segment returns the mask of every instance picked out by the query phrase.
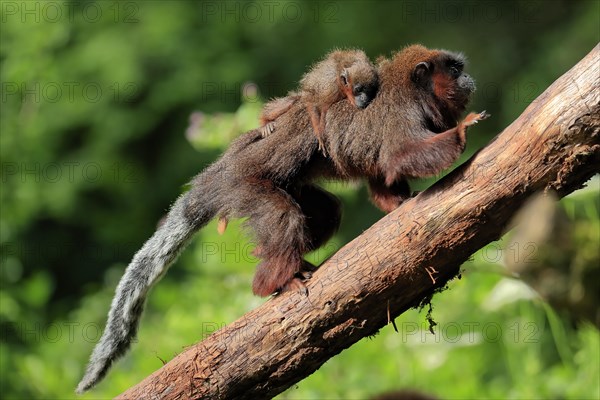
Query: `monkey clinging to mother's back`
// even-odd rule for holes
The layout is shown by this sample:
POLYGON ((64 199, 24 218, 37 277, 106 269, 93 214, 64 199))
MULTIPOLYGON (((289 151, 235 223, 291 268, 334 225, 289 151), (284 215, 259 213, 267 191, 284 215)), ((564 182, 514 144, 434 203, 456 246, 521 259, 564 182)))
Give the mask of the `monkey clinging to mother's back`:
POLYGON ((325 151, 322 140, 326 128, 325 121, 327 110, 335 103, 345 98, 354 106, 364 110, 376 95, 379 85, 379 81, 376 69, 364 52, 360 50, 336 50, 331 52, 315 65, 303 77, 300 82, 300 89, 296 92, 292 92, 285 97, 274 99, 265 105, 260 117, 263 135, 271 134, 275 128, 274 120, 287 111, 297 101, 302 102, 307 108, 311 121, 312 126, 319 143, 319 150, 325 151))

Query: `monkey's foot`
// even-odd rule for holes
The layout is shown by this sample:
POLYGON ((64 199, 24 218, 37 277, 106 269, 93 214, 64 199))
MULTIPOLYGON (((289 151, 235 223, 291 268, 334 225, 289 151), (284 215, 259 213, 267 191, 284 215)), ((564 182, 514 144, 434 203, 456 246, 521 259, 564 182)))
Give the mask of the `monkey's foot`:
POLYGON ((261 127, 260 131, 263 138, 267 137, 269 135, 274 132, 275 128, 275 121, 274 123, 273 121, 266 124, 262 127, 261 127))
POLYGON ((304 260, 303 263, 301 270, 297 273, 296 272, 295 277, 300 279, 303 281, 309 280, 312 276, 314 272, 318 269, 318 267, 304 260))
POLYGON ((305 285, 305 282, 311 278, 313 274, 317 269, 317 267, 310 263, 304 260, 303 262, 302 269, 295 274, 294 278, 285 284, 281 291, 282 292, 293 290, 297 291, 297 292, 306 296, 308 295, 308 290, 305 285))
POLYGON ((301 294, 308 296, 308 290, 301 278, 294 277, 296 278, 293 278, 284 285, 279 292, 280 293, 286 292, 289 291, 296 291, 301 294))
MULTIPOLYGON (((259 296, 264 297, 269 296, 275 293, 279 294, 285 291, 294 290, 304 293, 302 281, 297 272, 303 269, 303 261, 299 254, 293 253, 291 254, 281 254, 265 258, 258 264, 252 285, 253 293, 259 296)), ((272 253, 262 245, 258 245, 256 249, 269 254, 272 253)))

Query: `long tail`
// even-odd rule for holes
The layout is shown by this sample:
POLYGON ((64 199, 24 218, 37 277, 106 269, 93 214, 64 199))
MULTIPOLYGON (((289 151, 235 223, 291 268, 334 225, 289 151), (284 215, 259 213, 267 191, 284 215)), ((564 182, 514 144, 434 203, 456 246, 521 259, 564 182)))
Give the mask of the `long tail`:
POLYGON ((144 306, 146 296, 150 288, 161 278, 196 231, 210 220, 216 214, 212 210, 204 209, 191 220, 186 212, 188 197, 193 195, 189 192, 178 198, 170 210, 164 223, 135 255, 125 272, 118 285, 108 316, 108 320, 103 334, 92 354, 85 375, 76 389, 76 393, 82 393, 96 385, 106 374, 112 363, 126 353, 137 333, 138 325, 144 306))

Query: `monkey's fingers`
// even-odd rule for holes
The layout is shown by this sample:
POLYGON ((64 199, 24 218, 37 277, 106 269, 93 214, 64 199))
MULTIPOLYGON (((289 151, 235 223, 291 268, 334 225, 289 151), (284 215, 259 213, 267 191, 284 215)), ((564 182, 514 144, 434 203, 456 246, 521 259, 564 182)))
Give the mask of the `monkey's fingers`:
POLYGON ((274 132, 275 128, 275 124, 274 122, 270 122, 266 124, 260 129, 261 135, 264 138, 274 132))
POLYGON ((469 113, 465 119, 461 123, 464 127, 468 127, 478 123, 480 121, 485 119, 489 117, 489 113, 488 115, 486 111, 484 111, 480 113, 475 113, 473 112, 469 113))
MULTIPOLYGON (((488 114, 485 110, 475 115, 474 115, 474 119, 473 124, 479 123, 478 122, 486 119, 492 115, 488 114)), ((475 113, 471 113, 473 114, 475 113)))
POLYGON ((321 151, 324 157, 327 157, 327 153, 324 145, 321 139, 319 137, 318 142, 318 150, 321 151))
POLYGON ((479 120, 483 120, 488 118, 492 115, 486 112, 488 111, 484 110, 483 111, 479 113, 479 120))

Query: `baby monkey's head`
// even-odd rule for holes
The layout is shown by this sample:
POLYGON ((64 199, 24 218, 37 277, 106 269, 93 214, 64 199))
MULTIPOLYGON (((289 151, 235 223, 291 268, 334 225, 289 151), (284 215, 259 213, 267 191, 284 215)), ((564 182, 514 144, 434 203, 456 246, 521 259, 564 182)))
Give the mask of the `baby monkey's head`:
POLYGON ((342 70, 339 78, 342 89, 350 103, 361 109, 366 108, 376 95, 379 87, 379 81, 377 72, 375 68, 368 59, 364 55, 365 59, 357 59, 349 66, 342 70))
POLYGON ((313 66, 309 72, 305 74, 300 82, 301 92, 305 93, 309 103, 318 104, 326 109, 333 104, 346 98, 352 106, 363 109, 373 100, 378 91, 379 85, 378 72, 365 53, 360 50, 351 49, 349 50, 335 50, 329 53, 319 62, 313 66))

